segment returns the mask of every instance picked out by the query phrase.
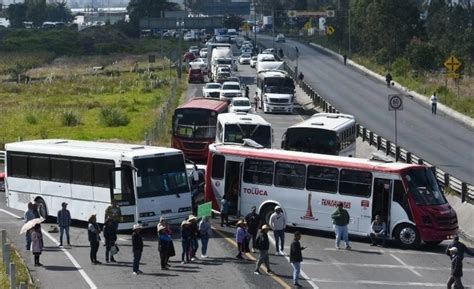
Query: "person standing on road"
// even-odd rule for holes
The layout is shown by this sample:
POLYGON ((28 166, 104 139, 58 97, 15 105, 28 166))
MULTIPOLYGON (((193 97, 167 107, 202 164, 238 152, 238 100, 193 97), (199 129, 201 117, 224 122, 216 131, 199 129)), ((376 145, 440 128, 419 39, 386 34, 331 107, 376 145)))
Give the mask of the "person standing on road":
POLYGON ((349 213, 343 207, 343 203, 339 202, 335 211, 331 216, 333 220, 333 224, 335 229, 336 237, 336 249, 340 249, 339 245, 342 237, 346 245, 346 249, 350 250, 351 248, 348 237, 348 226, 350 219, 349 213))
POLYGON ((275 208, 275 212, 271 215, 270 220, 270 225, 274 232, 276 255, 284 255, 284 243, 286 223, 287 223, 286 217, 281 207, 280 206, 276 206, 275 208))
MULTIPOLYGON (((34 204, 31 202, 28 203, 28 208, 25 212, 24 216, 25 222, 26 223, 31 220, 35 218, 34 209, 34 204)), ((26 233, 26 250, 30 250, 31 246, 31 233, 29 229, 26 233)))
POLYGON ((201 247, 201 258, 207 258, 207 254, 208 242, 210 237, 212 233, 212 230, 211 225, 209 221, 209 217, 208 216, 204 216, 200 222, 199 225, 199 232, 202 246, 201 247))
POLYGON ((121 210, 117 203, 118 202, 114 199, 112 199, 111 204, 106 208, 105 215, 105 220, 106 220, 110 218, 112 221, 113 227, 114 225, 116 232, 118 229, 118 225, 121 220, 122 216, 121 210))
POLYGON ((245 85, 245 97, 249 99, 249 89, 248 85, 245 85))
POLYGON ((295 287, 302 287, 298 282, 300 272, 301 264, 302 260, 303 262, 302 251, 306 248, 301 246, 300 241, 301 237, 301 233, 297 230, 294 234, 294 239, 291 244, 290 249, 290 262, 293 268, 293 283, 295 287))
POLYGON ((430 98, 431 106, 432 110, 432 114, 436 114, 437 110, 437 96, 435 91, 430 98))
POLYGON ((116 261, 111 253, 110 255, 111 248, 115 245, 117 238, 115 227, 113 224, 113 222, 111 218, 107 219, 104 225, 103 232, 105 242, 106 251, 105 254, 106 261, 108 264, 110 259, 110 262, 116 262, 116 261))
POLYGON ((191 238, 190 223, 186 220, 184 220, 181 224, 181 233, 182 249, 181 264, 189 263, 190 261, 190 257, 189 253, 190 247, 191 238))
POLYGON ((300 85, 301 86, 304 79, 304 75, 301 71, 298 76, 298 81, 300 85))
POLYGON ((167 234, 166 230, 166 226, 162 225, 164 224, 159 224, 158 227, 158 249, 160 254, 161 268, 163 270, 168 270, 168 265, 169 255, 171 251, 172 241, 172 240, 171 236, 167 234))
POLYGON ((165 220, 163 216, 160 218, 159 224, 157 226, 157 232, 159 232, 159 230, 158 230, 160 226, 165 226, 164 233, 169 236, 170 240, 170 244, 169 251, 167 257, 166 265, 167 267, 171 267, 171 265, 169 263, 169 259, 174 256, 175 256, 175 250, 173 240, 172 238, 173 232, 170 227, 166 220, 165 220))
POLYGON ((258 229, 259 229, 261 224, 261 220, 260 216, 256 213, 256 206, 252 206, 251 211, 245 218, 248 228, 248 233, 250 234, 252 241, 252 252, 256 253, 255 252, 255 244, 258 233, 258 229))
POLYGON ((392 74, 391 76, 390 72, 387 72, 386 76, 385 80, 386 78, 387 87, 390 87, 391 85, 392 79, 393 81, 392 74))
POLYGON ((190 255, 191 261, 195 261, 196 259, 196 253, 199 247, 198 237, 199 231, 198 225, 197 222, 197 217, 193 215, 188 216, 188 221, 191 225, 189 226, 191 234, 190 245, 190 255))
POLYGON ((224 226, 224 220, 227 227, 228 225, 229 227, 228 213, 230 205, 230 202, 228 201, 226 196, 225 195, 222 197, 221 204, 221 227, 224 226))
POLYGON ((90 257, 91 263, 95 265, 100 264, 102 263, 97 260, 97 253, 99 248, 100 240, 100 235, 101 231, 97 223, 96 214, 94 214, 89 217, 88 223, 89 221, 88 228, 88 239, 90 243, 91 250, 90 251, 90 257))
POLYGON ((34 266, 43 266, 40 262, 40 256, 42 252, 43 249, 43 245, 41 228, 40 224, 36 224, 33 228, 28 231, 30 231, 31 239, 31 250, 34 256, 34 266))
POLYGON ((236 242, 238 246, 238 253, 236 257, 238 259, 244 259, 241 253, 245 253, 245 249, 246 239, 248 236, 248 232, 247 232, 245 223, 243 220, 239 220, 236 225, 237 226, 236 235, 236 242))
POLYGON ((141 258, 143 250, 143 239, 141 235, 141 230, 142 226, 139 224, 134 224, 133 227, 132 239, 133 259, 133 275, 137 275, 143 273, 139 268, 141 258))
POLYGON ((259 269, 260 269, 261 264, 264 263, 267 268, 267 273, 272 273, 270 267, 268 249, 269 251, 269 244, 268 231, 271 227, 267 225, 264 225, 261 230, 259 235, 257 238, 256 243, 256 247, 259 251, 259 255, 257 259, 256 266, 254 273, 254 274, 259 275, 261 274, 259 269))
POLYGON ((463 275, 463 266, 462 262, 463 260, 460 255, 459 256, 458 249, 455 247, 450 247, 449 251, 451 255, 451 275, 447 283, 447 289, 451 289, 453 284, 455 284, 455 288, 458 289, 463 289, 464 287, 462 283, 461 278, 463 275))
POLYGON ((450 248, 455 247, 457 248, 457 254, 462 260, 464 257, 464 253, 466 253, 472 256, 474 256, 474 250, 470 249, 463 243, 459 240, 459 236, 455 236, 452 242, 448 245, 445 254, 446 252, 446 255, 451 257, 450 248))
POLYGON ((255 112, 259 111, 258 110, 258 105, 259 99, 257 91, 255 93, 254 100, 255 112))
POLYGON ((71 247, 70 241, 70 237, 69 230, 71 223, 71 216, 69 210, 67 210, 67 205, 69 205, 65 202, 64 202, 60 205, 62 205, 62 209, 58 211, 57 216, 57 223, 60 229, 60 242, 59 246, 62 247, 63 245, 63 236, 64 232, 66 233, 67 245, 71 247))
POLYGON ((345 53, 343 56, 343 62, 345 66, 347 62, 347 56, 345 53))
POLYGON ((376 215, 374 220, 371 225, 371 231, 369 235, 371 240, 372 241, 371 246, 377 246, 378 240, 380 238, 382 242, 382 246, 385 247, 385 243, 386 235, 385 237, 386 229, 386 225, 381 218, 380 215, 376 215))

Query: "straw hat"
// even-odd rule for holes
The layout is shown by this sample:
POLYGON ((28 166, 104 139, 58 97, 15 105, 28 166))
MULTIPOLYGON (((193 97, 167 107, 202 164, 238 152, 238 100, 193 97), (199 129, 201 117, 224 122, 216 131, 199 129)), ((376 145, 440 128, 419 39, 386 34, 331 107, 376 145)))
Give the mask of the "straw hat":
POLYGON ((158 232, 162 230, 166 229, 166 226, 165 226, 161 224, 160 223, 157 227, 158 232))
POLYGON ((269 226, 266 224, 262 226, 261 230, 270 230, 270 226, 269 226))
POLYGON ((188 219, 186 219, 190 222, 198 220, 197 219, 197 217, 193 215, 189 215, 188 219))
POLYGON ((132 229, 134 230, 141 229, 142 229, 142 225, 138 224, 134 224, 132 229))
POLYGON ((240 220, 235 224, 238 226, 246 223, 242 220, 240 220))
POLYGON ((452 247, 448 249, 451 253, 452 252, 457 253, 458 251, 457 247, 452 247))

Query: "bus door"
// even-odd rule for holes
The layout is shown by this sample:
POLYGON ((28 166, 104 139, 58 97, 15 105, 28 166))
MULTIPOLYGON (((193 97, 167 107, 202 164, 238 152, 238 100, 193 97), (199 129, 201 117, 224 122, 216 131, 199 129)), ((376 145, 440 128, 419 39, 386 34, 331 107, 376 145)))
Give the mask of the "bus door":
POLYGON ((132 166, 130 162, 123 162, 121 167, 117 167, 110 170, 110 194, 111 200, 115 199, 120 206, 130 206, 135 205, 135 198, 133 184, 133 170, 132 166), (119 177, 119 182, 117 182, 117 172, 120 172, 119 177))
POLYGON ((372 210, 372 221, 374 220, 376 215, 380 215, 382 219, 386 224, 387 231, 387 235, 389 235, 390 221, 391 187, 392 189, 391 180, 389 179, 379 178, 375 178, 374 181, 373 199, 372 210))
POLYGON ((224 195, 226 196, 226 200, 230 201, 229 211, 229 215, 238 215, 239 211, 240 203, 240 195, 241 185, 240 181, 241 177, 241 169, 242 163, 233 161, 226 161, 225 172, 225 180, 224 189, 225 187, 224 195))

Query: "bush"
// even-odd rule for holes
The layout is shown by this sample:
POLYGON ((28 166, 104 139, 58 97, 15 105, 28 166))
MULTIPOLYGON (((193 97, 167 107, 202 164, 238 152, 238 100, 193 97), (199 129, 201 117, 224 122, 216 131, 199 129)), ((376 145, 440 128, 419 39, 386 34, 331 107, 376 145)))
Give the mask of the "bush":
POLYGON ((405 76, 410 73, 411 67, 410 62, 405 58, 397 58, 394 62, 392 66, 392 70, 394 75, 403 76, 405 76))
POLYGON ((71 110, 65 110, 67 111, 63 111, 61 115, 61 121, 62 125, 70 127, 73 127, 81 124, 80 120, 80 116, 73 111, 71 110))
POLYGON ((388 63, 390 59, 389 57, 389 53, 387 49, 385 48, 380 48, 375 54, 375 59, 376 63, 380 65, 384 65, 388 63))
POLYGON ((411 43, 407 48, 407 52, 406 54, 410 62, 414 69, 421 70, 428 70, 432 69, 436 67, 436 54, 437 56, 436 50, 433 46, 425 42, 419 43, 411 43))
POLYGON ((121 110, 120 108, 114 107, 105 107, 107 108, 102 108, 100 112, 100 119, 102 124, 108 127, 110 127, 127 126, 129 122, 129 119, 126 113, 121 110))
POLYGON ((34 125, 38 123, 38 121, 37 117, 33 114, 31 113, 27 113, 25 116, 25 121, 29 124, 30 124, 34 125))

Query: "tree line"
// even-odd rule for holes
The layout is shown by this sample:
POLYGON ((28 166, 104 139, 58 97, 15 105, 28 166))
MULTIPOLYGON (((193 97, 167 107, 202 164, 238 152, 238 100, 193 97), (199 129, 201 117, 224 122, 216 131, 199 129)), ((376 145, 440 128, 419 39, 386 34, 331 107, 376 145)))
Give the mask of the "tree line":
POLYGON ((47 4, 45 0, 26 0, 22 3, 18 3, 10 4, 7 9, 6 12, 9 19, 11 27, 16 28, 20 28, 24 27, 24 22, 32 22, 34 27, 41 27, 42 24, 47 21, 54 22, 62 22, 66 23, 72 21, 73 17, 71 11, 67 6, 67 2, 65 1, 56 2, 52 4, 47 4))

